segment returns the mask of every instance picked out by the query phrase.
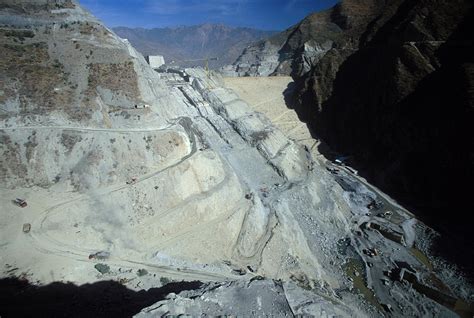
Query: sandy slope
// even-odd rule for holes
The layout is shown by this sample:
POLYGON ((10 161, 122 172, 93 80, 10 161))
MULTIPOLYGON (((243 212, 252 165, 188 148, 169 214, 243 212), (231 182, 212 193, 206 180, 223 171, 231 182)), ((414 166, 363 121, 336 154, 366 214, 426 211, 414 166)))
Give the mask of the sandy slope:
POLYGON ((273 77, 224 77, 225 85, 235 91, 243 100, 249 104, 254 111, 260 112, 270 119, 273 124, 284 132, 287 137, 308 146, 311 149, 315 149, 317 142, 312 136, 306 124, 300 121, 295 111, 288 108, 285 98, 286 90, 291 88, 292 78, 288 76, 277 76, 273 77))

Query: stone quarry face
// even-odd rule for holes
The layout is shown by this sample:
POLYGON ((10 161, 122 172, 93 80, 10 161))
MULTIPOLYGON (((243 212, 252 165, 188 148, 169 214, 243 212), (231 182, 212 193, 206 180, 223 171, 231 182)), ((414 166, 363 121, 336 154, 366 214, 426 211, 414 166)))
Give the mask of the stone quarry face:
MULTIPOLYGON (((0 120, 1 236, 2 276, 19 276, 41 285, 59 281, 69 281, 79 285, 104 280, 115 280, 131 289, 147 289, 182 280, 206 282, 200 289, 177 295, 171 294, 157 306, 145 310, 139 315, 198 314, 280 315, 332 313, 342 316, 380 315, 389 304, 395 314, 415 315, 419 311, 451 315, 456 306, 446 307, 413 291, 402 282, 390 280, 396 296, 381 282, 385 270, 406 268, 405 264, 418 275, 421 287, 433 272, 413 251, 415 240, 423 241, 429 230, 404 210, 349 172, 314 159, 306 148, 290 139, 265 116, 256 112, 234 92, 224 86, 221 76, 198 69, 153 71, 133 48, 102 25, 74 2, 25 2, 10 4, 0 11, 0 43, 4 57, 0 62, 0 120), (23 208, 11 202, 19 197, 29 204, 23 208), (390 210, 393 222, 377 215, 390 210), (372 202, 381 202, 376 211, 368 208, 372 202), (28 233, 21 231, 24 224, 31 224, 28 233)), ((453 292, 463 281, 452 279, 445 282, 451 298, 465 297, 469 289, 453 292)), ((421 256, 427 244, 416 249, 421 256)))
MULTIPOLYGON (((1 15, 5 22, 10 21, 15 25, 1 29, 5 57, 2 61, 2 165, 2 212, 8 220, 2 235, 9 241, 19 223, 32 222, 31 235, 21 237, 6 245, 4 253, 10 261, 30 269, 31 277, 45 283, 56 280, 47 273, 81 283, 94 280, 97 274, 93 267, 81 273, 63 265, 88 260, 89 255, 102 251, 118 262, 134 262, 172 269, 178 277, 187 276, 202 280, 239 279, 250 275, 247 265, 256 271, 263 266, 262 254, 278 223, 277 217, 267 198, 279 186, 306 178, 308 162, 303 149, 287 139, 263 117, 253 112, 234 94, 199 70, 189 70, 194 81, 186 82, 180 75, 155 73, 127 42, 117 37, 73 2, 43 3, 24 2, 25 11, 13 5, 1 15), (21 215, 14 213, 16 207, 9 202, 17 196, 24 198, 30 205, 21 215), (34 242, 29 260, 20 256, 26 242, 34 242), (52 262, 50 255, 66 259, 59 262, 52 262)), ((266 271, 277 274, 282 263, 265 261, 266 271)), ((275 246, 275 260, 287 257, 275 246)), ((296 249, 291 258, 306 260, 296 249)), ((280 232, 282 244, 292 245, 280 232)), ((286 277, 291 275, 285 270, 277 276, 286 277)), ((295 270, 302 271, 296 263, 295 270)))

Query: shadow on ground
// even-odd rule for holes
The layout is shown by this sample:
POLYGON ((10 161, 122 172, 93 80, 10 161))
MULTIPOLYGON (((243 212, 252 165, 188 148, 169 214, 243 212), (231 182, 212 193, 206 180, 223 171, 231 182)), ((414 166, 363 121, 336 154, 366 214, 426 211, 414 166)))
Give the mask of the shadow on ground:
MULTIPOLYGON (((470 283, 474 285, 474 268, 471 263, 474 258, 474 242, 472 238, 472 222, 470 222, 472 207, 472 201, 466 191, 470 191, 469 187, 463 186, 464 182, 456 181, 458 179, 472 180, 470 171, 463 173, 462 168, 469 164, 459 164, 460 168, 452 167, 443 167, 439 160, 415 161, 414 168, 400 170, 399 175, 409 175, 413 179, 407 179, 409 185, 416 182, 420 185, 419 194, 412 191, 401 191, 401 186, 390 186, 391 179, 385 180, 379 176, 385 176, 386 172, 378 162, 365 161, 358 156, 352 156, 345 161, 348 165, 357 170, 359 175, 393 198, 408 210, 416 215, 419 220, 437 231, 441 235, 433 237, 431 252, 434 256, 438 256, 457 266, 470 283), (436 201, 445 197, 449 198, 444 202, 436 201), (431 194, 431 202, 425 198, 431 194), (433 191, 434 187, 438 191, 433 191)), ((341 152, 345 147, 338 147, 337 142, 330 140, 326 143, 319 134, 315 132, 315 113, 313 107, 301 107, 301 101, 296 100, 297 83, 291 82, 283 93, 287 107, 296 111, 298 118, 308 126, 313 138, 319 141, 317 151, 329 161, 333 161, 338 157, 352 152, 343 153, 333 150, 337 147, 341 152)), ((458 143, 457 149, 464 149, 468 142, 458 143)), ((424 90, 420 93, 416 91, 418 95, 429 96, 424 90)), ((408 99, 406 103, 418 104, 408 99)), ((432 158, 427 150, 426 156, 432 158)), ((419 103, 431 105, 435 103, 419 103)), ((431 80, 428 75, 426 80, 431 80)))
POLYGON ((328 160, 333 161, 339 155, 335 152, 322 140, 320 138, 314 130, 312 126, 308 121, 308 114, 304 113, 304 109, 298 106, 298 102, 295 100, 296 90, 298 88, 295 82, 293 81, 288 84, 286 89, 283 92, 285 103, 288 108, 295 110, 299 120, 306 125, 311 135, 311 137, 318 141, 317 151, 328 160))
POLYGON ((179 282, 171 283, 159 288, 152 288, 148 290, 134 291, 129 289, 115 281, 104 281, 78 286, 71 283, 65 283, 57 282, 42 286, 31 285, 28 281, 15 278, 0 279, 0 317, 105 317, 130 317, 138 313, 142 309, 162 300, 170 293, 178 293, 184 290, 198 289, 203 283, 197 281, 191 282, 179 282))

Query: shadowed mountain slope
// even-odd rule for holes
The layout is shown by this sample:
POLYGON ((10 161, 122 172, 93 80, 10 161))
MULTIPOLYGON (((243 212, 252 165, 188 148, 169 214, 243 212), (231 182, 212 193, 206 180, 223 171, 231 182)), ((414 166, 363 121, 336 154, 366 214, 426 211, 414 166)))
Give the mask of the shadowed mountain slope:
POLYGON ((435 1, 406 1, 388 1, 379 15, 360 28, 354 45, 352 36, 344 38, 348 46, 355 46, 354 50, 343 47, 333 47, 302 77, 294 77, 296 82, 296 108, 300 115, 333 150, 351 156, 354 164, 374 183, 409 206, 432 225, 460 239, 462 243, 472 247, 472 241, 466 234, 471 232, 467 221, 474 206, 469 198, 469 184, 472 180, 474 168, 473 140, 474 132, 473 93, 474 75, 472 30, 473 26, 472 3, 468 1, 443 2, 435 1))

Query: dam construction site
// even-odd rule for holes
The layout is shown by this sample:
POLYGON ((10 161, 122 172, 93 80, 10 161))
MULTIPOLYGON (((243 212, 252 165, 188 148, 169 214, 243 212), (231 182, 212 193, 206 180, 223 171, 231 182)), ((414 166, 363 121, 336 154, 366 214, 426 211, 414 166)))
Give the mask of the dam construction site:
MULTIPOLYGON (((301 111, 297 96, 301 81, 284 69, 290 64, 257 63, 246 68, 243 55, 235 64, 219 70, 163 65, 152 68, 142 54, 77 3, 70 0, 0 0, 0 257, 0 317, 47 316, 90 317, 231 316, 254 317, 274 316, 357 317, 474 317, 474 289, 470 269, 438 252, 437 245, 440 240, 458 250, 464 260, 474 258, 474 251, 437 228, 365 175, 351 155, 339 151, 319 135, 301 111), (268 76, 262 69, 270 66, 278 70, 268 76)), ((314 65, 320 57, 308 48, 314 65)))

